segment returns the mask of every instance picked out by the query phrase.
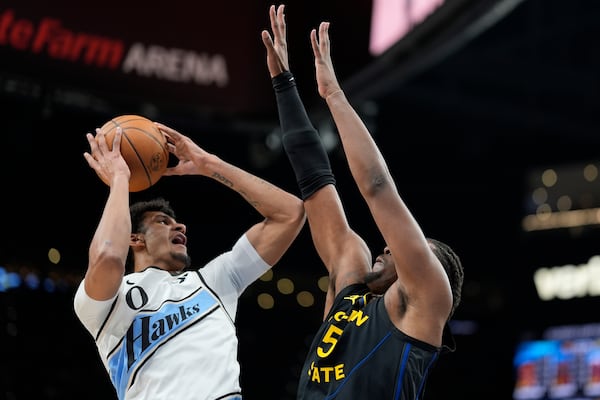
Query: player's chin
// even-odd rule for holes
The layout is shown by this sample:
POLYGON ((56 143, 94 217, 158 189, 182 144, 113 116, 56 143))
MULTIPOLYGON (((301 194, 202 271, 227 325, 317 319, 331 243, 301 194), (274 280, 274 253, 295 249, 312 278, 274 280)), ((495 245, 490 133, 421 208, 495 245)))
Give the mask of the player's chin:
POLYGON ((366 284, 370 284, 380 279, 382 275, 382 267, 377 270, 374 269, 372 271, 367 273, 364 278, 364 283, 366 284))
POLYGON ((183 251, 175 251, 171 253, 172 256, 175 261, 181 264, 182 268, 188 268, 191 264, 191 259, 189 255, 187 253, 187 248, 184 247, 186 246, 181 246, 183 247, 183 251))
POLYGON ((384 265, 381 261, 377 261, 373 264, 372 269, 372 273, 379 273, 379 274, 383 271, 384 267, 384 265))

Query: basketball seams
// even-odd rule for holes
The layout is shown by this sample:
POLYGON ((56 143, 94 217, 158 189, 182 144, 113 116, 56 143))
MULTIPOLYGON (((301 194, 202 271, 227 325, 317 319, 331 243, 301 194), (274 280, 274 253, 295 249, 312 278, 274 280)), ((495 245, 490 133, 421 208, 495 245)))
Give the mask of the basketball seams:
POLYGON ((155 141, 163 150, 163 154, 167 159, 168 155, 168 150, 164 144, 159 140, 157 136, 163 137, 160 131, 153 125, 153 132, 149 132, 136 126, 123 126, 129 123, 139 121, 145 122, 146 118, 141 117, 133 115, 124 115, 111 120, 115 125, 115 130, 117 126, 121 126, 123 130, 128 129, 138 130, 148 137, 155 141))
POLYGON ((149 186, 153 184, 151 174, 148 169, 145 163, 143 158, 138 151, 129 135, 125 129, 129 130, 132 128, 123 128, 122 126, 123 132, 123 137, 126 139, 130 149, 135 155, 137 160, 142 167, 144 171, 149 186))
POLYGON ((124 139, 121 143, 121 150, 126 160, 132 163, 130 167, 132 174, 130 181, 130 191, 138 191, 146 189, 156 183, 160 178, 168 163, 169 153, 165 137, 159 129, 149 119, 136 115, 123 115, 107 121, 101 129, 103 130, 106 135, 109 147, 112 148, 112 141, 116 132, 116 128, 121 127, 124 139))
POLYGON ((156 142, 156 144, 160 146, 164 153, 168 152, 165 145, 158 139, 157 135, 162 137, 162 136, 160 132, 156 127, 155 132, 149 132, 141 128, 133 126, 131 127, 124 126, 126 127, 122 127, 124 134, 126 129, 131 130, 138 131, 142 133, 148 138, 156 142))

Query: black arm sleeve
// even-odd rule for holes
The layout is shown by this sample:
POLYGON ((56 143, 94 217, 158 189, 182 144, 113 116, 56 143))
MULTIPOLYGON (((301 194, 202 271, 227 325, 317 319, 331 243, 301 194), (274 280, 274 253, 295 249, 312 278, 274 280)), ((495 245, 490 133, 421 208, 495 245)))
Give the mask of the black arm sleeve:
POLYGON ((303 201, 309 197, 322 187, 328 184, 335 184, 335 179, 331 169, 329 160, 318 133, 311 122, 299 95, 294 77, 288 70, 272 79, 272 82, 276 97, 282 134, 283 146, 293 168, 303 201))

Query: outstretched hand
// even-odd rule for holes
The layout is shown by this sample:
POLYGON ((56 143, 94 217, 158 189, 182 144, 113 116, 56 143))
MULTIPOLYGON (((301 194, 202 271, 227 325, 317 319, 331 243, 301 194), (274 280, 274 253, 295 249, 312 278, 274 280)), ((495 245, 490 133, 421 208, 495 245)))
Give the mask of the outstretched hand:
POLYGON ((328 32, 330 23, 328 22, 321 22, 319 26, 318 37, 316 29, 311 30, 310 37, 315 60, 316 79, 320 96, 325 99, 329 96, 337 92, 342 92, 335 73, 330 52, 330 41, 328 32))
POLYGON ((273 33, 273 39, 267 30, 263 30, 261 34, 262 39, 267 51, 267 63, 271 79, 285 71, 289 70, 288 54, 286 36, 286 27, 284 11, 285 6, 280 4, 277 10, 274 5, 270 5, 269 12, 271 24, 271 29, 273 33))

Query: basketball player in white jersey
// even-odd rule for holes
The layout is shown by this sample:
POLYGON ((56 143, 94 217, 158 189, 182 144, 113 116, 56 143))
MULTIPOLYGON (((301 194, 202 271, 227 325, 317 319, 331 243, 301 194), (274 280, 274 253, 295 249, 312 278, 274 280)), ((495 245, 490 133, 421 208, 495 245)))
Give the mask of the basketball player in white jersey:
MULTIPOLYGON (((197 175, 213 179, 237 192, 262 216, 262 220, 243 232, 230 248, 205 265, 191 267, 186 234, 187 226, 177 220, 169 202, 160 198, 130 205, 129 183, 130 171, 120 152, 121 129, 115 136, 111 151, 102 132, 87 135, 91 151, 83 154, 90 167, 110 185, 110 192, 89 249, 89 260, 86 274, 75 295, 74 304, 76 314, 96 342, 99 354, 120 400, 205 400, 242 399, 237 348, 238 342, 234 324, 239 297, 247 287, 280 260, 300 231, 305 221, 303 205, 300 199, 202 149, 189 138, 166 126, 157 123, 158 128, 167 136, 169 151, 179 160, 177 165, 167 169, 164 175, 197 175), (125 267, 131 263, 131 270, 125 267)), ((212 235, 208 226, 203 234, 212 235)), ((202 199, 198 199, 198 208, 202 208, 202 199)))

